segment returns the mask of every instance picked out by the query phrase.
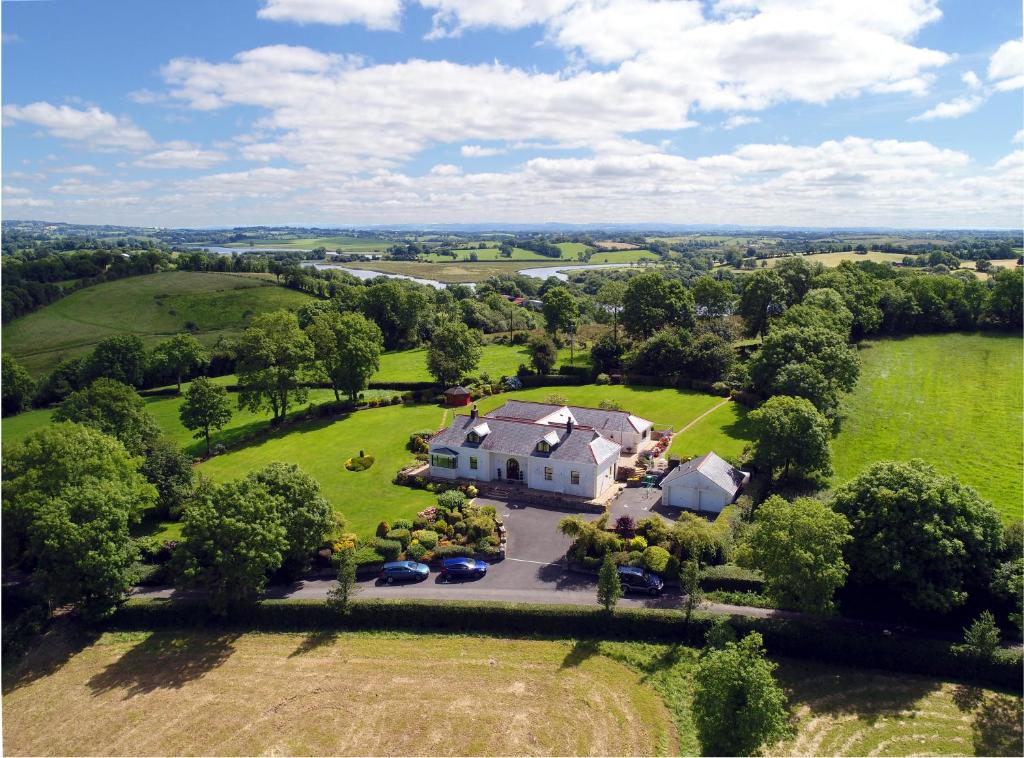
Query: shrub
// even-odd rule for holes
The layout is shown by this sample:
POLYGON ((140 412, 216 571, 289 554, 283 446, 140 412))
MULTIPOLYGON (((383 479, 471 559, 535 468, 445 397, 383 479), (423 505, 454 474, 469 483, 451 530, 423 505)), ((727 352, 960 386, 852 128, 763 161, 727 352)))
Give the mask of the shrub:
POLYGON ((414 541, 414 542, 410 544, 406 551, 407 559, 415 561, 421 561, 428 552, 427 548, 422 544, 414 541))
POLYGON ((469 485, 466 489, 466 496, 471 499, 476 497, 479 493, 478 488, 473 485, 469 485))
POLYGON ((426 518, 422 516, 417 516, 412 522, 412 529, 417 530, 423 530, 428 528, 431 522, 426 518))
POLYGON ((720 590, 735 592, 753 592, 758 593, 763 590, 764 582, 760 572, 748 569, 732 564, 724 564, 717 566, 710 566, 703 569, 701 579, 701 587, 708 591, 720 590))
POLYGON ((659 574, 665 574, 671 555, 664 549, 657 546, 649 546, 643 553, 643 557, 644 567, 649 571, 659 574))
POLYGON ((435 558, 442 560, 446 558, 461 557, 470 557, 474 554, 472 548, 463 545, 447 544, 437 546, 433 552, 435 558))
POLYGON ((624 537, 629 538, 633 536, 636 529, 636 525, 634 519, 627 515, 625 515, 618 518, 615 523, 615 532, 624 537))
POLYGON ((363 471, 371 467, 375 460, 374 456, 358 456, 347 460, 345 464, 345 468, 350 471, 355 472, 363 471))
POLYGON ((638 535, 631 538, 626 541, 626 549, 631 552, 636 551, 644 551, 648 546, 647 540, 643 537, 638 535))
POLYGON ((600 567, 602 563, 602 559, 598 557, 588 556, 584 556, 580 562, 583 568, 590 570, 597 571, 600 567))
POLYGON ((413 522, 408 519, 397 519, 391 525, 392 529, 407 529, 411 530, 413 527, 413 522))
POLYGON ((385 537, 387 533, 391 528, 387 521, 381 521, 378 525, 375 533, 377 537, 381 538, 385 537))
POLYGON ((382 562, 386 559, 381 554, 371 547, 366 546, 355 549, 354 557, 357 567, 382 562))
POLYGON ((600 385, 609 385, 611 382, 610 376, 606 373, 599 373, 595 379, 595 384, 600 385))
POLYGON ((497 559, 500 555, 500 547, 488 544, 482 544, 477 547, 477 553, 488 559, 497 559))
POLYGON ((467 501, 466 495, 457 490, 450 490, 437 496, 437 500, 438 506, 449 511, 459 511, 464 507, 467 501))
POLYGON ((376 538, 372 543, 373 549, 381 555, 385 561, 390 561, 397 560, 403 548, 401 541, 382 538, 376 538))
POLYGON ((439 540, 439 536, 437 532, 432 530, 421 529, 412 533, 413 539, 419 542, 426 549, 431 550, 435 548, 439 540))
POLYGON ((386 539, 398 541, 402 546, 403 549, 408 546, 412 538, 410 530, 405 528, 394 528, 386 534, 386 539))

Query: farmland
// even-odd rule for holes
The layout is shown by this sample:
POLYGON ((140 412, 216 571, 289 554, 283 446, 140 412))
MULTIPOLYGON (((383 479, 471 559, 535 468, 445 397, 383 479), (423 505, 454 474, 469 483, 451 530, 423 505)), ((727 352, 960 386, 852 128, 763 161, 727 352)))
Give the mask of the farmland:
POLYGON ((556 265, 557 260, 540 256, 534 261, 510 261, 506 259, 484 262, 452 262, 449 257, 447 262, 432 263, 416 261, 381 261, 345 263, 346 267, 435 280, 447 283, 474 283, 495 275, 514 274, 521 269, 556 265))
POLYGON ((1022 512, 1022 382, 1022 343, 1019 337, 993 334, 945 334, 864 343, 860 353, 864 366, 856 389, 846 400, 841 431, 833 445, 836 484, 852 478, 870 463, 876 460, 922 458, 944 473, 954 474, 992 501, 1008 519, 1020 519, 1022 512))
POLYGON ((599 252, 592 255, 589 262, 595 264, 622 263, 631 263, 654 260, 658 260, 659 256, 647 250, 625 250, 621 251, 599 252))
POLYGON ((243 242, 225 243, 224 247, 236 248, 240 250, 250 249, 271 248, 302 250, 312 250, 318 247, 324 247, 330 251, 349 252, 383 252, 395 242, 340 235, 340 236, 301 238, 297 237, 268 238, 247 240, 243 242))
POLYGON ((278 286, 256 275, 173 271, 112 281, 81 290, 12 322, 3 328, 4 349, 11 353, 31 371, 37 374, 52 369, 60 360, 84 354, 103 338, 121 334, 137 334, 149 346, 178 332, 193 331, 200 341, 211 346, 219 337, 234 335, 244 329, 256 314, 283 308, 296 309, 310 298, 305 294, 278 286))
MULTIPOLYGON (((74 754, 153 755, 160 754, 429 755, 692 755, 700 752, 690 709, 697 651, 689 647, 634 643, 520 639, 389 632, 282 634, 165 631, 106 633, 94 641, 77 645, 53 639, 5 676, 3 735, 7 755, 74 754), (396 714, 414 711, 418 715, 394 729, 396 714)), ((867 755, 872 754, 1019 755, 1021 698, 920 677, 864 672, 833 666, 781 660, 778 674, 794 708, 794 737, 766 750, 777 755, 867 755)))

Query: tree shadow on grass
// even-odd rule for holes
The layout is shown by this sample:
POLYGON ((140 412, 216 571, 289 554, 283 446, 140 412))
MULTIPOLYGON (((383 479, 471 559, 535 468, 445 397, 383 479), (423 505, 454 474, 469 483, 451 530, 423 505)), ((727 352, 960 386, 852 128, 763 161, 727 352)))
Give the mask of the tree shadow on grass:
POLYGON ((974 750, 976 755, 1003 756, 1020 756, 1024 747, 1024 707, 1020 698, 1000 693, 987 693, 979 688, 966 685, 958 685, 953 692, 954 703, 962 712, 973 712, 974 718, 972 722, 974 750))
POLYGON ((240 635, 236 633, 204 634, 182 634, 155 632, 89 679, 87 684, 94 695, 122 689, 125 699, 159 689, 177 689, 194 680, 201 678, 224 663, 234 651, 233 643, 240 635))
POLYGON ((2 688, 5 695, 59 670, 77 654, 95 642, 99 636, 99 631, 79 626, 72 618, 55 619, 48 628, 23 656, 13 660, 5 656, 2 679, 2 688))
POLYGON ((564 658, 560 668, 564 669, 577 667, 585 661, 593 656, 600 655, 600 644, 598 640, 590 639, 580 639, 575 641, 571 649, 564 658))
POLYGON ((315 651, 322 647, 328 646, 338 638, 339 632, 335 630, 318 629, 310 632, 293 652, 289 654, 289 658, 298 657, 315 651))

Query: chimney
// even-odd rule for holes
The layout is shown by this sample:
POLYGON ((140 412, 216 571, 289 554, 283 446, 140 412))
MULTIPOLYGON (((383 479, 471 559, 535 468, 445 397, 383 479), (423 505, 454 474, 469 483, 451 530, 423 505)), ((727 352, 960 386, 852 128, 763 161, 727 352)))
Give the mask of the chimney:
POLYGON ((567 433, 571 433, 573 426, 573 421, 571 417, 569 417, 566 421, 566 431, 567 433))
POLYGON ((478 411, 477 406, 475 403, 472 405, 470 417, 472 419, 476 419, 478 415, 478 411))

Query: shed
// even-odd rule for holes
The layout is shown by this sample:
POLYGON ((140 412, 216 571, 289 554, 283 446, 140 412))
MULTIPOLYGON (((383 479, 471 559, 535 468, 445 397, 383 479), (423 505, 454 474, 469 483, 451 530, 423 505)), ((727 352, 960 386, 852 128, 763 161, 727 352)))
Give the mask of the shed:
POLYGON ((470 404, 471 400, 471 393, 465 388, 461 386, 455 386, 444 391, 446 405, 451 406, 466 406, 470 404))
POLYGON ((750 479, 749 473, 737 469, 712 451, 704 456, 691 460, 672 469, 660 484, 663 492, 662 501, 664 505, 688 509, 700 512, 720 512, 735 499, 740 490, 750 479))

